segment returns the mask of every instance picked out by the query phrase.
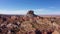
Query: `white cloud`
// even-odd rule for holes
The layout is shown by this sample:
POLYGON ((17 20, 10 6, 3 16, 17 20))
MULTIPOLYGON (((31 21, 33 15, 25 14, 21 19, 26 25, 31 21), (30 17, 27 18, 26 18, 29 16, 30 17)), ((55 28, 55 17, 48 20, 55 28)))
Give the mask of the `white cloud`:
POLYGON ((60 15, 60 11, 57 11, 48 13, 46 14, 56 15, 60 15))
MULTIPOLYGON (((6 10, 0 10, 0 14, 25 14, 29 11, 27 10, 31 10, 29 9, 25 10, 16 10, 12 11, 6 10)), ((44 9, 31 9, 35 11, 35 13, 38 12, 36 13, 43 11, 47 11, 44 9)))
POLYGON ((46 11, 46 9, 33 9, 36 11, 46 11))
POLYGON ((51 11, 47 9, 34 9, 36 15, 37 14, 43 14, 45 12, 51 11))
POLYGON ((4 10, 0 10, 0 14, 26 14, 28 10, 18 10, 12 11, 4 10))
MULTIPOLYGON (((49 14, 53 15, 51 14, 56 15, 60 15, 60 11, 54 11, 50 9, 48 10, 49 9, 32 9, 33 10, 34 10, 35 14, 39 14, 46 15, 51 15, 49 14)), ((24 10, 15 10, 15 11, 3 10, 0 9, 0 14, 25 14, 29 11, 27 10, 31 10, 30 9, 24 10)))

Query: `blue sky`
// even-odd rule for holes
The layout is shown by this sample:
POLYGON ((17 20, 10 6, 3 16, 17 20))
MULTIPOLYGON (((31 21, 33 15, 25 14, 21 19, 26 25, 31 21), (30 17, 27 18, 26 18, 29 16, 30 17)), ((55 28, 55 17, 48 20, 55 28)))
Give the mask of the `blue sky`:
POLYGON ((60 15, 60 0, 0 0, 0 14, 26 14, 28 10, 34 10, 35 14, 50 15, 50 14, 53 15, 51 14, 56 15, 60 15))

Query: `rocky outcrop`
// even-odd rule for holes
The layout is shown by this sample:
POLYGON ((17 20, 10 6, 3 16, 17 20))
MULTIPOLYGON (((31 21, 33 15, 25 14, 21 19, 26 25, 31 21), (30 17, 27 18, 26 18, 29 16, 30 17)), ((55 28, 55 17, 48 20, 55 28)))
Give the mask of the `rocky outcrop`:
POLYGON ((38 15, 35 15, 33 10, 29 10, 31 11, 28 11, 26 16, 31 17, 36 17, 38 15))

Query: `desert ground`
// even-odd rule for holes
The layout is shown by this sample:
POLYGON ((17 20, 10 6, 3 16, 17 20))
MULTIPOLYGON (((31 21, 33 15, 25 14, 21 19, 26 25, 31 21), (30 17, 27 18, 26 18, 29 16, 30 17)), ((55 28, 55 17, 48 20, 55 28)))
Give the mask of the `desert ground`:
POLYGON ((31 11, 29 12, 25 15, 12 15, 0 14, 0 34, 60 34, 60 16, 58 15, 36 15, 31 11))
POLYGON ((48 34, 48 33, 53 34, 60 34, 60 17, 58 16, 50 16, 52 15, 48 16, 43 16, 31 17, 26 16, 22 15, 0 15, 0 34, 48 34), (42 33, 40 33, 40 32, 41 32, 42 33))

